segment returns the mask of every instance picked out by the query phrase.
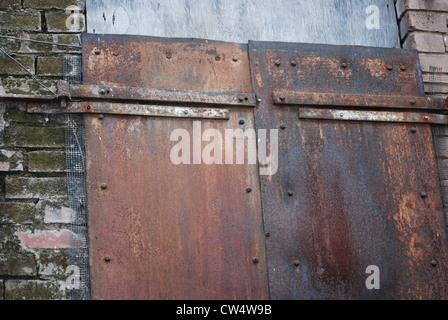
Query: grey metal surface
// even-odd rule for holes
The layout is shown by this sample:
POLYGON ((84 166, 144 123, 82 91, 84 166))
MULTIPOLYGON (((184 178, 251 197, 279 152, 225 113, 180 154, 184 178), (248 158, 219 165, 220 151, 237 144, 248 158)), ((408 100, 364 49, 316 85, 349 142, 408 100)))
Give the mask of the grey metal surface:
POLYGON ((249 40, 299 42, 374 46, 383 47, 400 47, 399 37, 393 0, 280 0, 276 1, 262 0, 148 0, 87 0, 87 28, 89 33, 106 34, 131 34, 168 37, 197 38, 243 43, 249 40), (375 20, 370 19, 377 13, 379 18, 375 27, 375 20), (373 5, 377 7, 376 12, 368 7, 373 5))

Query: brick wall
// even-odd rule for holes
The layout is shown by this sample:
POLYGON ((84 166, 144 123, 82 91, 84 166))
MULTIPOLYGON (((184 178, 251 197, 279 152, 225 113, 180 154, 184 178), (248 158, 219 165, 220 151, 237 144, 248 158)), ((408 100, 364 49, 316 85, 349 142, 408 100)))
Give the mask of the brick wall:
MULTIPOLYGON (((67 270, 74 249, 85 241, 72 231, 75 213, 69 206, 66 183, 65 146, 65 116, 27 114, 25 103, 14 101, 0 101, 0 299, 67 299, 68 291, 66 286, 67 270)), ((84 0, 0 0, 0 35, 80 46, 80 33, 84 28, 84 24, 68 29, 66 22, 72 11, 66 12, 66 8, 72 4, 84 10, 84 0)), ((45 85, 56 91, 56 82, 62 78, 64 55, 80 55, 80 49, 54 46, 47 44, 4 39, 0 39, 0 46, 18 60, 45 85)), ((0 52, 0 93, 49 94, 46 90, 38 85, 23 69, 0 52)))

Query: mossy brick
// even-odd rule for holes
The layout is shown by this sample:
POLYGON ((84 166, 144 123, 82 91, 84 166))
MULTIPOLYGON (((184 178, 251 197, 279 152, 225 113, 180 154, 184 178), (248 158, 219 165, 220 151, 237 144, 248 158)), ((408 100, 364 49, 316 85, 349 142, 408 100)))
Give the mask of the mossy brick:
MULTIPOLYGON (((36 223, 39 217, 36 213, 36 204, 26 203, 4 202, 0 202, 0 212, 2 213, 0 216, 0 224, 29 224, 36 223)), ((41 221, 43 216, 41 215, 41 221)))
POLYGON ((4 295, 6 300, 60 300, 67 299, 67 291, 65 281, 59 280, 5 280, 5 291, 4 295))
POLYGON ((61 151, 36 151, 28 153, 28 168, 29 172, 65 172, 66 168, 66 157, 65 152, 61 151))
POLYGON ((47 24, 47 28, 48 32, 76 32, 78 33, 84 31, 85 27, 85 19, 83 14, 79 14, 79 19, 77 24, 70 24, 70 13, 56 12, 46 12, 45 15, 47 24))
POLYGON ((23 163, 24 161, 22 152, 0 149, 0 172, 22 171, 23 171, 24 167, 23 163))
POLYGON ((4 114, 4 120, 8 122, 31 123, 46 123, 48 120, 45 115, 39 114, 33 114, 27 113, 26 104, 25 102, 13 101, 6 106, 4 114))
MULTIPOLYGON (((23 75, 28 75, 30 74, 17 63, 2 53, 0 56, 0 75, 14 75, 18 76, 23 75)), ((29 71, 33 74, 35 73, 35 58, 32 56, 13 56, 18 61, 29 71)))
POLYGON ((67 197, 66 178, 45 178, 23 177, 7 177, 5 180, 5 193, 7 199, 37 199, 44 198, 67 197))
POLYGON ((0 253, 0 276, 37 276, 37 263, 34 255, 30 253, 27 253, 14 250, 7 250, 0 253))
POLYGON ((70 6, 75 6, 79 8, 80 10, 84 10, 85 6, 85 0, 24 0, 23 5, 25 8, 48 9, 60 9, 65 10, 70 6))
POLYGON ((41 31, 41 17, 40 12, 20 12, 22 13, 15 12, 5 11, 0 13, 0 29, 5 30, 31 31, 41 31))
POLYGON ((39 275, 41 279, 45 279, 57 277, 66 279, 67 277, 66 272, 67 268, 70 264, 70 258, 73 253, 68 249, 60 249, 56 250, 52 249, 37 249, 38 259, 39 275))
POLYGON ((45 127, 33 127, 17 125, 11 125, 5 128, 5 142, 7 145, 19 147, 28 147, 37 148, 41 147, 52 148, 61 148, 65 146, 65 128, 45 127))
POLYGON ((6 250, 20 250, 21 247, 20 240, 15 233, 16 231, 16 227, 15 225, 7 224, 0 224, 0 252, 6 252, 6 250))
POLYGON ((60 77, 63 76, 63 66, 64 60, 63 56, 44 56, 42 57, 38 57, 37 62, 37 75, 40 76, 56 76, 60 77))
MULTIPOLYGON (((1 85, 4 89, 6 93, 21 94, 49 95, 53 94, 38 84, 34 79, 26 78, 20 78, 9 76, 11 77, 4 77, 0 78, 1 85)), ((40 82, 44 85, 51 89, 53 92, 57 92, 57 84, 58 80, 45 80, 41 79, 40 82)))
POLYGON ((5 126, 4 115, 6 108, 6 104, 2 102, 0 102, 0 147, 4 145, 4 128, 5 126))
POLYGON ((0 9, 11 9, 20 8, 21 6, 21 0, 1 0, 0 3, 0 9))

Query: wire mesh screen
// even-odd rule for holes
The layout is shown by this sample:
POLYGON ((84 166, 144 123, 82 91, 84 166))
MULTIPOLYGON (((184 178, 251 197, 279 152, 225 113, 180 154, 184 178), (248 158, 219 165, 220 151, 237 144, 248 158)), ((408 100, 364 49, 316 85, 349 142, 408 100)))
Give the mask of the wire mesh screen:
MULTIPOLYGON (((84 119, 83 115, 73 114, 66 114, 66 155, 67 177, 68 194, 71 209, 76 212, 76 218, 71 227, 73 232, 83 239, 83 246, 72 250, 74 250, 69 262, 77 276, 76 281, 69 289, 69 299, 78 300, 85 300, 90 298, 89 258, 87 224, 87 201, 86 178, 85 145, 85 138, 84 119)), ((82 84, 82 76, 81 57, 76 55, 66 55, 64 58, 64 64, 63 68, 64 80, 71 84, 82 84)))

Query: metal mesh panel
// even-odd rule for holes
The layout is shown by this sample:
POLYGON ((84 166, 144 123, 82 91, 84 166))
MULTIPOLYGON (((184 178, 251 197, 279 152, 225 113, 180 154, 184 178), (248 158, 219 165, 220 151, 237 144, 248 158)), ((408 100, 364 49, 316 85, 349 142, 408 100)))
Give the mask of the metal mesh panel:
MULTIPOLYGON (((68 193, 71 209, 76 212, 76 217, 75 221, 71 227, 72 231, 84 240, 84 246, 72 250, 74 250, 70 258, 70 265, 76 266, 79 271, 80 280, 79 285, 69 290, 69 298, 75 300, 84 300, 90 298, 89 258, 87 226, 87 201, 86 178, 85 145, 85 140, 84 119, 83 115, 66 114, 66 157, 68 193)), ((63 68, 64 80, 71 84, 82 84, 81 57, 73 55, 66 55, 64 58, 64 66, 63 68)))

